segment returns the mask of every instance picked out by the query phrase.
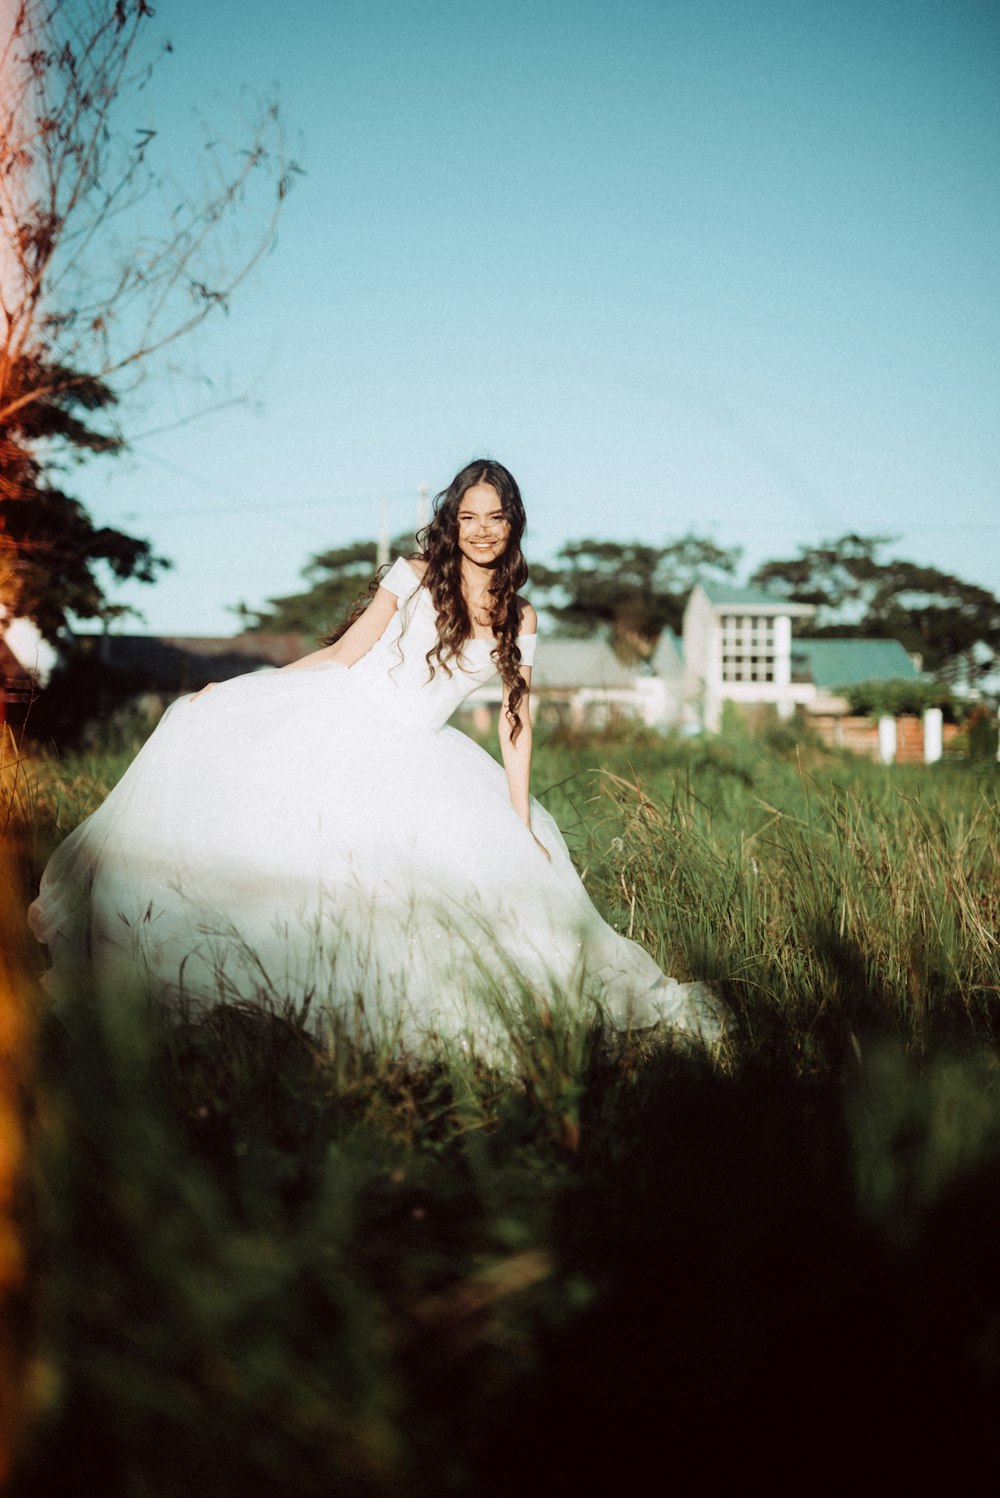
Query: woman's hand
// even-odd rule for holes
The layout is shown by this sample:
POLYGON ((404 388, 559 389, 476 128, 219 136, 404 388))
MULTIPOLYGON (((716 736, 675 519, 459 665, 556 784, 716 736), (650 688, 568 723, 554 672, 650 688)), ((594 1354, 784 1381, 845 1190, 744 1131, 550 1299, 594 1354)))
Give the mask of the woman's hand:
POLYGON ((532 835, 537 846, 549 862, 551 862, 551 854, 533 832, 532 835))

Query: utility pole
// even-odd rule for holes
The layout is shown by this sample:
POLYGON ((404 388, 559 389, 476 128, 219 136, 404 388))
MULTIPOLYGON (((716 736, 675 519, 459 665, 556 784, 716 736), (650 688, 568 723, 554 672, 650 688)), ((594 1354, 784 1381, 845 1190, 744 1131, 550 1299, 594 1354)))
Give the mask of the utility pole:
POLYGON ((425 482, 420 485, 418 490, 417 517, 416 525, 419 532, 428 522, 430 517, 429 510, 429 501, 430 485, 425 482))
POLYGON ((376 570, 386 565, 390 560, 389 548, 388 500, 383 499, 380 504, 379 532, 378 536, 376 560, 376 570))

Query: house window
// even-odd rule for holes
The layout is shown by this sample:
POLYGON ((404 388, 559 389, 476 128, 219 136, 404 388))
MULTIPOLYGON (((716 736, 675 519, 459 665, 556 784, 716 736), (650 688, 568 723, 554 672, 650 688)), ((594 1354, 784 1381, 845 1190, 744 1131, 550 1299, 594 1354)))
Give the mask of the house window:
POLYGON ((773 616, 759 615, 724 615, 722 619, 722 678, 724 683, 775 682, 775 622, 773 616))

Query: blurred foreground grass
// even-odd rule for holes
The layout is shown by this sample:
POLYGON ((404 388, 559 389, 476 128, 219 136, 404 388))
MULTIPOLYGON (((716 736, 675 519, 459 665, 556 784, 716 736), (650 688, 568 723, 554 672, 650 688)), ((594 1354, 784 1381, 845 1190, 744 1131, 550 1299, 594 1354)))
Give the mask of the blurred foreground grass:
MULTIPOLYGON (((813 1493, 868 1481, 957 1481, 1000 1464, 994 1416, 1000 1373, 1000 1071, 996 1062, 998 789, 993 767, 895 771, 736 735, 698 745, 603 741, 539 744, 535 786, 566 832, 598 906, 677 974, 714 977, 735 1011, 735 1037, 725 1067, 648 1042, 542 1041, 514 1080, 455 1058, 414 1068, 343 1043, 322 1053, 290 1022, 230 1007, 197 1026, 158 1028, 122 1004, 80 994, 70 1024, 42 1023, 35 1084, 18 1114, 32 1146, 11 1208, 27 1246, 27 1271, 10 1293, 20 1348, 19 1491, 25 1494, 492 1494, 633 1489, 656 1473, 727 1493, 751 1474, 813 1493)), ((7 768, 7 832, 29 886, 48 850, 121 770, 95 760, 56 766, 42 758, 7 768)), ((21 1015, 37 1004, 27 942, 12 980, 21 1015)))

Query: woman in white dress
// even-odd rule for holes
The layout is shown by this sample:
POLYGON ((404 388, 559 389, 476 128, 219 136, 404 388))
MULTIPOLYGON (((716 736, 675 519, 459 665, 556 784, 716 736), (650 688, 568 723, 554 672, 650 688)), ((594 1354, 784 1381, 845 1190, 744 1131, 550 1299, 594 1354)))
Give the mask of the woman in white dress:
POLYGON ((174 703, 113 792, 52 856, 28 918, 54 961, 49 983, 58 995, 84 979, 105 996, 138 992, 185 1012, 232 999, 300 1012, 314 1031, 360 1022, 376 1041, 410 1053, 443 1039, 502 1056, 514 1026, 524 1030, 553 1008, 602 1019, 617 1029, 667 1023, 707 1041, 718 1033, 718 1004, 706 986, 667 979, 641 946, 620 936, 602 920, 585 892, 554 820, 529 794, 532 736, 527 704, 536 635, 536 613, 518 591, 528 576, 520 545, 526 519, 517 484, 501 464, 481 459, 463 469, 437 499, 417 557, 398 560, 370 591, 370 599, 325 646, 282 670, 243 676, 174 703), (504 690, 498 729, 504 767, 447 721, 460 702, 499 672, 504 690))

